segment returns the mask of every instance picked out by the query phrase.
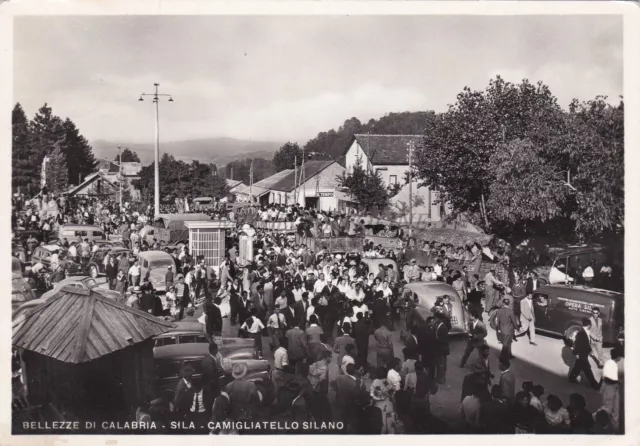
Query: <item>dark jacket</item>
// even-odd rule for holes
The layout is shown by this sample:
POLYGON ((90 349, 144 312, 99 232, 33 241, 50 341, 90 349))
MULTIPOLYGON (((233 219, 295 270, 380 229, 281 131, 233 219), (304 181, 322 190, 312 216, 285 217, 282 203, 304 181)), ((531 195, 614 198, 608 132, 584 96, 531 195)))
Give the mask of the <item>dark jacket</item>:
POLYGON ((506 307, 501 307, 500 309, 496 310, 494 314, 496 327, 499 332, 505 335, 514 335, 516 327, 518 326, 518 322, 516 317, 514 313, 510 308, 506 307))
POLYGON ((573 351, 576 356, 584 356, 588 355, 591 351, 590 341, 589 336, 584 329, 580 329, 576 335, 574 342, 573 351))
POLYGON ((106 266, 105 271, 106 277, 111 280, 116 279, 117 277, 118 271, 118 267, 114 262, 113 266, 110 261, 106 266))
POLYGON ((220 392, 220 382, 219 384, 220 372, 216 360, 210 355, 206 355, 201 362, 202 374, 203 394, 205 409, 210 412, 214 400, 220 392))
POLYGON ((482 321, 478 320, 474 328, 472 322, 469 323, 469 334, 475 346, 479 346, 484 344, 487 333, 486 325, 482 321))
MULTIPOLYGON (((534 287, 534 283, 532 278, 528 278, 526 284, 525 291, 527 295, 530 294, 531 294, 535 291, 534 287)), ((538 280, 536 282, 536 289, 540 287, 540 284, 538 280)))
POLYGON ((214 331, 221 331, 223 323, 220 309, 214 303, 209 300, 205 300, 203 307, 203 311, 206 315, 206 325, 207 333, 211 333, 214 331))

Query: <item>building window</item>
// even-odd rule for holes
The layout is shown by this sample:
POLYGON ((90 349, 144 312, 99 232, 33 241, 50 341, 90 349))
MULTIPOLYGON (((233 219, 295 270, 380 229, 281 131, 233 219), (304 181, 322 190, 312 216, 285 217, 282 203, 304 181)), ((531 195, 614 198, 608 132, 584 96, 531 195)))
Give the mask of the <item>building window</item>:
POLYGON ((389 182, 392 186, 393 185, 397 184, 397 175, 390 175, 389 178, 389 182))

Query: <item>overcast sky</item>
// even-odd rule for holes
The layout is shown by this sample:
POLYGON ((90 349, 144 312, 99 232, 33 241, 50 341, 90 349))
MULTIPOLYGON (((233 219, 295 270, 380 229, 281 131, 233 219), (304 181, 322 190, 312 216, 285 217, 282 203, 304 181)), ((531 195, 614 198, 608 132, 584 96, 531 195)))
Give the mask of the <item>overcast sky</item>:
POLYGON ((427 110, 444 111, 465 85, 482 90, 497 73, 510 81, 544 81, 565 107, 574 96, 585 101, 597 95, 622 96, 622 19, 614 16, 550 17, 476 16, 382 17, 127 17, 22 17, 15 20, 14 100, 22 103, 29 117, 46 101, 57 115, 71 118, 89 140, 103 139, 131 142, 151 142, 153 133, 153 108, 151 102, 137 102, 140 92, 152 93, 154 81, 160 83, 161 92, 173 93, 175 102, 161 104, 161 139, 174 140, 227 136, 245 139, 305 142, 319 132, 338 127, 345 119, 355 116, 364 121, 392 112, 427 110))

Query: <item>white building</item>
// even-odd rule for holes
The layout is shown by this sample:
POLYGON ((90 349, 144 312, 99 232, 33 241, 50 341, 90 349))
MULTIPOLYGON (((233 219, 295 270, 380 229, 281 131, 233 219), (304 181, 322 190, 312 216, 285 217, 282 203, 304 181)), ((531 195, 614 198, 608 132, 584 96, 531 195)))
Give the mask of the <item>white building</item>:
POLYGON ((254 188, 261 193, 259 200, 261 204, 286 204, 297 203, 303 206, 313 207, 325 211, 344 210, 352 206, 353 202, 348 195, 339 190, 339 186, 336 177, 342 175, 346 169, 335 161, 309 161, 305 163, 303 180, 303 184, 298 184, 301 180, 301 167, 297 171, 298 180, 296 182, 296 171, 292 169, 279 172, 254 184, 254 188))
MULTIPOLYGON (((387 186, 395 184, 405 185, 405 175, 409 169, 408 155, 411 142, 415 148, 422 144, 423 135, 391 135, 355 134, 344 156, 346 169, 351 170, 360 160, 363 168, 378 172, 387 186)), ((413 182, 413 194, 420 194, 424 199, 425 205, 413 211, 413 220, 427 220, 433 222, 441 221, 450 208, 446 205, 438 203, 437 193, 430 191, 428 187, 418 187, 418 182, 413 182)), ((404 187, 400 195, 405 194, 408 201, 408 187, 404 187)))

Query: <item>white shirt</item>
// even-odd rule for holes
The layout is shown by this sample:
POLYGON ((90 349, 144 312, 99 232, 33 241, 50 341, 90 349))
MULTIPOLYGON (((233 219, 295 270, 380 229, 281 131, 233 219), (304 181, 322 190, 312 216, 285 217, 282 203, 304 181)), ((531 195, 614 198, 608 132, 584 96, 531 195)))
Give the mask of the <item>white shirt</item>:
POLYGON ((438 265, 440 264, 436 264, 432 267, 434 268, 434 272, 437 276, 441 276, 442 274, 442 266, 438 265))
POLYGON ((135 265, 132 265, 129 269, 128 273, 132 276, 139 276, 140 274, 140 267, 135 265))
POLYGON ((294 289, 293 288, 292 293, 296 302, 301 301, 302 299, 302 294, 303 294, 305 290, 302 288, 298 289, 294 289))
POLYGON ((388 373, 387 378, 388 382, 392 385, 395 391, 399 391, 401 387, 401 377, 399 373, 393 369, 390 369, 388 373))
POLYGON ((358 321, 357 314, 362 312, 364 316, 368 312, 368 308, 366 304, 363 304, 359 307, 355 305, 353 306, 353 310, 354 316, 350 320, 354 323, 358 321))
POLYGON ((327 285, 326 281, 322 281, 319 279, 315 281, 314 288, 314 292, 316 293, 320 293, 325 286, 327 285))
POLYGON ((269 318, 267 324, 268 327, 275 328, 282 328, 282 329, 286 328, 286 321, 285 316, 281 313, 273 313, 269 318), (278 325, 279 322, 279 327, 278 325))
POLYGON ((619 378, 618 373, 618 365, 615 360, 610 359, 604 362, 603 373, 602 375, 603 377, 613 381, 618 381, 619 378))
POLYGON ((582 274, 582 277, 586 279, 587 278, 593 278, 594 276, 594 272, 592 267, 591 266, 587 266, 589 267, 586 267, 582 274))
POLYGON ((340 366, 343 373, 347 375, 346 370, 348 364, 354 364, 355 366, 355 362, 354 358, 347 354, 345 354, 345 356, 343 358, 340 366))
POLYGON ((288 353, 287 351, 284 347, 280 346, 274 353, 274 367, 281 370, 282 369, 289 364, 288 359, 288 353))
POLYGON ((72 257, 77 257, 77 249, 76 245, 71 245, 68 249, 69 255, 72 257))
POLYGON ((243 324, 241 328, 248 331, 249 333, 254 334, 259 333, 263 328, 264 330, 264 326, 262 323, 258 318, 254 317, 252 317, 251 327, 248 326, 246 320, 243 324))

